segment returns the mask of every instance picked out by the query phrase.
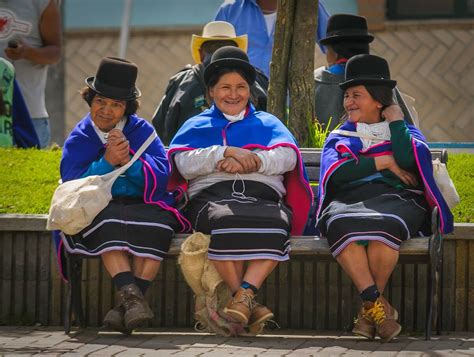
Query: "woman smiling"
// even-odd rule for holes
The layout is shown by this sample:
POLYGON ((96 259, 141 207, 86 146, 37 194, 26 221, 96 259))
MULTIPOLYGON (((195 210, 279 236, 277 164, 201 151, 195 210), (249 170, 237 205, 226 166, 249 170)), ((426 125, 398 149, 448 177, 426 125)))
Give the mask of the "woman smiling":
POLYGON ((280 120, 268 113, 256 111, 250 100, 250 87, 255 80, 256 73, 244 51, 234 47, 223 47, 215 52, 204 73, 209 95, 214 102, 210 109, 187 121, 172 140, 168 154, 173 165, 172 183, 184 185, 191 200, 184 212, 196 231, 211 235, 208 257, 233 294, 224 311, 235 320, 251 328, 264 323, 273 316, 272 310, 254 301, 259 288, 278 263, 289 259, 289 232, 301 234, 307 219, 311 201, 311 191, 305 176, 300 154, 294 138, 280 120), (243 264, 248 261, 246 269, 243 264))
MULTIPOLYGON (((189 228, 186 222, 172 206, 175 198, 166 190, 169 171, 168 161, 161 141, 157 137, 146 149, 139 159, 116 180, 112 187, 112 200, 95 218, 91 224, 76 235, 60 234, 61 240, 58 255, 64 249, 71 253, 92 256, 100 256, 118 291, 116 306, 107 313, 103 321, 106 326, 124 333, 130 333, 133 329, 145 325, 154 315, 143 296, 158 272, 161 262, 169 249, 174 232, 189 228)), ((60 168, 61 178, 66 181, 89 176, 106 174, 128 163, 133 155, 154 130, 150 124, 136 115, 139 104, 140 91, 135 85, 138 70, 135 64, 119 58, 103 58, 100 64, 96 76, 85 79, 87 86, 82 92, 82 97, 90 107, 90 111, 75 127, 65 142, 60 168)))

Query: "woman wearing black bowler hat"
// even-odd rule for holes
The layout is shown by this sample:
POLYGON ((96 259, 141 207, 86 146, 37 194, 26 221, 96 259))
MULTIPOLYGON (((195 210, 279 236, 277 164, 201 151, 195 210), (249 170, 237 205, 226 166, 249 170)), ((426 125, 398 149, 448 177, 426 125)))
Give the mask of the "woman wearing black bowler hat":
MULTIPOLYGON (((174 198, 166 189, 168 181, 169 165, 162 142, 157 137, 132 166, 116 180, 112 188, 112 200, 107 207, 98 214, 90 226, 73 236, 59 233, 58 257, 64 248, 70 253, 91 256, 100 256, 117 289, 118 304, 105 315, 104 325, 126 334, 143 325, 153 318, 153 314, 143 296, 159 269, 161 261, 169 250, 171 239, 175 231, 187 230, 190 224, 173 208, 174 198)), ((112 172, 115 168, 126 164, 154 130, 147 121, 137 116, 139 90, 135 85, 138 70, 135 64, 122 59, 106 57, 102 59, 95 77, 86 78, 87 87, 82 90, 82 96, 90 107, 90 111, 75 127, 65 142, 60 167, 61 179, 65 181, 112 172)))
POLYGON ((314 70, 315 86, 315 112, 317 120, 325 126, 330 125, 331 130, 337 126, 343 117, 344 109, 342 105, 343 99, 343 92, 339 86, 339 83, 344 80, 344 72, 347 61, 354 55, 369 53, 369 44, 374 40, 374 36, 368 33, 367 20, 363 17, 350 14, 334 14, 329 18, 326 31, 326 36, 318 42, 326 47, 326 54, 327 66, 322 66, 314 70))
POLYGON ((400 333, 401 327, 397 321, 398 313, 383 296, 385 286, 398 261, 400 242, 420 234, 430 234, 430 220, 432 208, 437 207, 440 213, 440 228, 444 234, 453 231, 453 217, 434 181, 430 151, 424 137, 418 129, 405 123, 400 107, 393 103, 392 91, 396 83, 390 76, 388 64, 383 58, 367 54, 352 57, 347 63, 345 71, 345 81, 339 85, 344 92, 344 106, 349 120, 328 136, 323 149, 318 197, 317 228, 327 239, 332 254, 352 280, 360 294, 362 305, 354 325, 353 333, 372 339, 377 335, 384 341, 389 341, 400 333))
POLYGON ((169 155, 173 168, 171 184, 186 186, 190 201, 184 212, 196 231, 211 235, 208 257, 233 294, 224 311, 229 317, 254 331, 274 315, 269 308, 256 303, 255 297, 259 288, 278 263, 289 259, 289 232, 301 234, 307 219, 312 197, 298 148, 294 138, 280 120, 268 113, 256 110, 250 100, 250 87, 255 81, 256 73, 245 52, 238 48, 227 46, 219 49, 213 54, 210 64, 205 68, 204 77, 212 103, 211 108, 185 122, 171 142, 169 155), (248 264, 244 270, 246 260, 248 264))

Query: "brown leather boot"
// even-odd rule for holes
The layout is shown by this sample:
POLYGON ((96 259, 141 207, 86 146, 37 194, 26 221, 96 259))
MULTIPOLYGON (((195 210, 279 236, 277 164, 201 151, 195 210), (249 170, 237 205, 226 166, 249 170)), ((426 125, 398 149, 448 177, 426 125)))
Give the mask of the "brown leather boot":
POLYGON ((241 287, 230 301, 224 309, 224 313, 228 314, 231 317, 238 322, 242 323, 247 326, 252 309, 254 305, 254 292, 250 289, 245 289, 241 287))
POLYGON ((376 329, 375 324, 372 318, 368 313, 368 310, 373 307, 373 303, 369 301, 364 301, 359 312, 357 317, 354 321, 354 326, 352 332, 357 335, 365 337, 369 339, 374 339, 376 334, 376 329))
POLYGON ((124 324, 127 330, 131 331, 138 327, 145 325, 148 321, 152 320, 154 316, 148 304, 145 300, 139 288, 134 284, 129 284, 122 287, 119 292, 121 296, 125 310, 124 317, 124 324))
POLYGON ((389 303, 383 296, 380 296, 379 298, 385 308, 384 309, 386 313, 387 317, 387 319, 392 319, 396 321, 398 320, 399 315, 397 310, 392 306, 389 303))
POLYGON ((120 303, 110 310, 108 312, 105 316, 103 322, 104 326, 110 329, 126 334, 130 334, 130 331, 125 327, 124 320, 125 309, 121 301, 120 303))
POLYGON ((401 325, 396 322, 396 318, 398 318, 398 313, 390 305, 384 298, 378 298, 371 308, 368 311, 368 313, 372 318, 375 324, 376 330, 377 335, 381 338, 383 342, 388 342, 391 340, 401 332, 401 325))
POLYGON ((250 316, 248 324, 251 329, 255 326, 260 325, 262 325, 267 321, 273 318, 274 316, 273 312, 268 308, 267 307, 256 302, 255 302, 252 310, 250 316))

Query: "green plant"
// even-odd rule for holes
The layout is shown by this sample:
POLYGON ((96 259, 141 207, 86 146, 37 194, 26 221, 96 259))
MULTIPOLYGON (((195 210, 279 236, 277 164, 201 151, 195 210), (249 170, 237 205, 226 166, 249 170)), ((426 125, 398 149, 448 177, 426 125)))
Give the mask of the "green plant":
POLYGON ((308 139, 304 146, 305 147, 318 148, 322 148, 326 139, 330 132, 330 125, 333 117, 330 117, 326 126, 321 125, 319 121, 316 119, 308 122, 308 139))

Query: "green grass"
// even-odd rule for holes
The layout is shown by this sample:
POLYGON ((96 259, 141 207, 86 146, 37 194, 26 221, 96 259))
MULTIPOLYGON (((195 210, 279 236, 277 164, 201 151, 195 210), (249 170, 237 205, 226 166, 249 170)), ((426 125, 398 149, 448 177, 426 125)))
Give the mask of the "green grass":
MULTIPOLYGON (((27 214, 48 213, 50 201, 59 179, 59 163, 61 155, 61 150, 11 149, 0 148, 0 180, 1 184, 0 197, 0 213, 20 213, 27 214)), ((461 198, 461 202, 453 211, 456 222, 474 223, 474 178, 474 154, 450 154, 448 164, 449 171, 461 198)))
POLYGON ((0 197, 0 213, 25 213, 32 214, 47 213, 53 192, 57 186, 59 178, 59 163, 61 156, 61 150, 11 149, 6 149, 2 148, 0 151, 0 180, 1 184, 0 197))
POLYGON ((474 223, 474 188, 473 184, 474 180, 474 154, 449 154, 448 159, 448 170, 461 199, 460 204, 453 209, 453 213, 455 222, 474 223))

